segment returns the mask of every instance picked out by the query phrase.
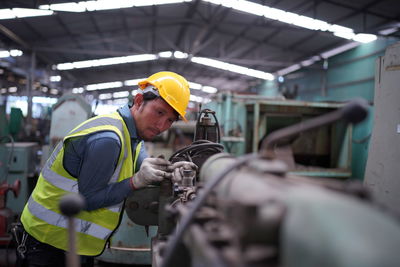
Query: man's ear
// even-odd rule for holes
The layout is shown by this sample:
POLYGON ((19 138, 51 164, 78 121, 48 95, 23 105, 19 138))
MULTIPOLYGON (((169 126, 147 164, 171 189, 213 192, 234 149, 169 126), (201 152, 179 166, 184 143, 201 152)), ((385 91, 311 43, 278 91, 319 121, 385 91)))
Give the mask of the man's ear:
POLYGON ((143 95, 141 94, 136 94, 134 100, 134 106, 136 106, 138 108, 142 105, 144 100, 143 99, 143 95))

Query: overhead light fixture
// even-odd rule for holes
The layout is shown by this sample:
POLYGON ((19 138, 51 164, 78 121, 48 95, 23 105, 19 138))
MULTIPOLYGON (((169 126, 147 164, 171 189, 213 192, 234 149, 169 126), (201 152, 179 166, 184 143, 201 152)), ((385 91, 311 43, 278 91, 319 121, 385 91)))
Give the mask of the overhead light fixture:
POLYGON ((180 51, 175 51, 173 54, 174 57, 179 59, 183 59, 188 58, 188 54, 186 53, 184 53, 180 51))
POLYGON ((129 80, 124 81, 124 85, 127 86, 137 86, 139 82, 144 80, 147 78, 143 78, 139 79, 135 79, 129 80))
POLYGON ((54 4, 46 5, 40 5, 39 9, 58 11, 69 12, 77 12, 96 11, 127 8, 157 5, 171 4, 187 2, 191 2, 193 0, 98 0, 96 1, 90 1, 70 2, 54 4))
POLYGON ((274 8, 260 4, 248 1, 242 0, 203 0, 203 1, 233 9, 255 15, 264 17, 272 20, 276 20, 285 23, 313 30, 325 31, 332 32, 335 36, 360 42, 366 41, 367 40, 371 41, 375 40, 372 37, 363 39, 360 37, 356 38, 357 35, 355 34, 353 29, 339 25, 335 24, 330 24, 327 22, 309 17, 286 11, 274 8))
POLYGON ((159 57, 164 58, 171 58, 173 54, 173 52, 169 51, 165 51, 163 52, 159 52, 158 55, 159 57))
POLYGON ((90 84, 85 86, 85 87, 87 91, 100 90, 104 89, 115 88, 122 87, 123 85, 124 84, 120 81, 116 81, 114 82, 110 82, 94 84, 90 84))
POLYGON ((54 12, 50 10, 31 9, 25 8, 12 8, 10 9, 0 9, 0 20, 5 19, 11 19, 29 17, 42 16, 46 16, 54 14, 54 12))
POLYGON ((192 82, 189 82, 189 86, 191 89, 200 90, 201 90, 203 86, 201 84, 192 82))
MULTIPOLYGON (((117 88, 125 86, 137 86, 139 81, 143 81, 146 78, 136 79, 127 80, 123 82, 119 81, 94 84, 90 84, 85 86, 71 89, 75 94, 84 92, 83 91, 85 87, 87 91, 90 91, 108 89, 117 88)), ((200 90, 206 93, 211 94, 218 92, 218 89, 214 87, 208 86, 193 82, 188 82, 191 89, 200 90)), ((122 91, 119 92, 100 94, 99 97, 100 100, 105 100, 113 98, 125 98, 129 96, 129 91, 122 91)), ((192 97, 193 93, 191 96, 191 101, 206 103, 212 100, 206 97, 192 97)), ((132 97, 136 95, 138 90, 131 90, 132 97)))
POLYGON ((15 57, 22 56, 23 52, 21 50, 11 49, 13 50, 5 51, 7 50, 0 51, 0 58, 15 57))
POLYGON ((205 65, 211 67, 220 69, 250 76, 266 80, 274 80, 274 76, 272 74, 265 72, 237 65, 232 64, 217 60, 208 58, 200 57, 193 57, 192 56, 191 61, 195 63, 205 65))
POLYGON ((17 87, 9 87, 8 90, 9 93, 14 93, 18 91, 17 87))
POLYGON ((98 96, 100 100, 105 100, 112 99, 113 95, 110 93, 106 93, 104 94, 99 94, 99 96, 98 96))
POLYGON ((157 56, 153 54, 140 54, 136 55, 132 55, 120 57, 116 57, 99 59, 80 61, 65 63, 61 63, 56 65, 56 69, 61 70, 65 70, 85 68, 111 65, 120 64, 139 62, 148 61, 157 59, 157 56))
POLYGON ((56 75, 54 76, 50 76, 50 82, 60 82, 61 80, 61 76, 60 75, 56 75))
POLYGON ((209 86, 203 86, 201 89, 202 91, 208 93, 212 94, 217 92, 218 90, 217 88, 209 86))
POLYGON ((127 97, 129 96, 129 92, 127 91, 122 91, 118 92, 115 92, 111 95, 113 95, 113 98, 122 98, 127 97))
POLYGON ((59 91, 56 89, 50 89, 50 94, 57 95, 59 91))
MULTIPOLYGON (((273 80, 274 76, 269 73, 221 61, 213 59, 202 57, 191 57, 186 53, 179 51, 164 51, 157 54, 142 54, 119 57, 108 58, 91 60, 63 63, 58 64, 53 68, 61 71, 66 70, 95 67, 117 64, 121 64, 128 63, 148 61, 155 60, 161 58, 167 58, 172 57, 180 59, 184 59, 188 58, 192 62, 208 66, 208 67, 217 68, 241 74, 266 80, 273 80)), ((132 85, 131 81, 125 81, 131 84, 125 84, 128 85, 132 85)))
POLYGON ((83 93, 84 92, 84 88, 82 87, 76 87, 78 88, 73 88, 72 91, 72 93, 77 94, 83 93))
POLYGON ((353 39, 355 41, 363 43, 368 43, 376 40, 377 38, 377 36, 372 34, 365 34, 359 33, 361 34, 356 34, 353 39))

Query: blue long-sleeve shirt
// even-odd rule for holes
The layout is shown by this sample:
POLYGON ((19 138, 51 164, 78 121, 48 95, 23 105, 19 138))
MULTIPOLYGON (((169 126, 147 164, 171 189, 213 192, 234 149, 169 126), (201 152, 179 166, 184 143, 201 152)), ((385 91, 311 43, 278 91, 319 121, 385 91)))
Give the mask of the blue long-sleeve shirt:
MULTIPOLYGON (((65 149, 63 161, 64 168, 74 177, 78 179, 79 192, 83 195, 86 201, 86 210, 93 210, 117 204, 124 200, 132 191, 128 179, 115 183, 108 183, 110 178, 114 172, 117 165, 121 147, 121 143, 117 133, 110 131, 103 131, 80 137, 71 138, 65 145, 65 149)), ((135 123, 128 105, 121 107, 118 111, 128 128, 131 139, 133 156, 138 143, 143 141, 137 135, 135 123)), ((147 153, 143 144, 137 162, 137 170, 139 169, 144 158, 148 157, 147 153)))

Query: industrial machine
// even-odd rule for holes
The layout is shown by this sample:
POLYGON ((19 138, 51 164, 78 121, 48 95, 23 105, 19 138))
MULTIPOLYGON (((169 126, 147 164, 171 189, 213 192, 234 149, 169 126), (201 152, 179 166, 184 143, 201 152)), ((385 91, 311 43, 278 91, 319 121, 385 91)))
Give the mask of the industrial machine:
MULTIPOLYGON (((52 108, 52 113, 50 131, 49 137, 50 141, 50 149, 49 153, 51 153, 52 149, 56 146, 58 142, 64 138, 68 133, 70 131, 75 127, 92 116, 91 106, 82 98, 84 97, 74 94, 67 94, 62 96, 52 108)), ((44 158, 47 160, 47 157, 44 158)))
POLYGON ((289 172, 285 163, 277 158, 275 152, 280 140, 289 138, 303 131, 307 131, 342 120, 354 123, 361 121, 367 114, 366 103, 359 101, 355 101, 340 109, 302 123, 278 130, 264 139, 259 152, 238 157, 224 153, 220 144, 206 140, 197 140, 191 145, 178 151, 170 159, 171 161, 192 160, 201 168, 198 173, 191 171, 185 172, 182 184, 173 184, 165 180, 160 186, 138 190, 137 194, 126 202, 126 211, 130 220, 139 225, 150 226, 158 226, 158 232, 152 240, 152 266, 284 266, 309 267, 398 266, 400 259, 398 248, 400 244, 400 224, 397 218, 377 207, 366 189, 360 183, 322 178, 303 177, 289 172))
MULTIPOLYGON (((171 229, 170 224, 166 225, 167 221, 163 220, 167 213, 163 208, 164 204, 168 204, 171 200, 170 196, 172 185, 168 182, 158 186, 151 186, 145 189, 136 191, 132 196, 128 197, 125 203, 125 211, 122 217, 120 225, 118 229, 111 238, 110 245, 97 259, 103 262, 121 264, 151 264, 152 260, 151 242, 152 238, 165 234, 171 229)), ((192 161, 199 166, 210 156, 223 150, 223 146, 214 142, 219 142, 220 138, 220 131, 218 122, 213 110, 205 109, 199 113, 196 125, 191 124, 175 126, 175 132, 180 129, 183 133, 192 133, 193 129, 186 128, 191 127, 196 129, 193 143, 178 150, 169 157, 170 161, 174 162, 182 160, 188 161, 192 161)), ((168 150, 161 150, 158 148, 149 151, 155 150, 165 152, 168 150)))

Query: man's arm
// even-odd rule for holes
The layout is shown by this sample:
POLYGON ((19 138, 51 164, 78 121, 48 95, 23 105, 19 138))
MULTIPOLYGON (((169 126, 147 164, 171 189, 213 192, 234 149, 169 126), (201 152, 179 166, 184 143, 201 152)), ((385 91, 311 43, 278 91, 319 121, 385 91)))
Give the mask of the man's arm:
POLYGON ((64 159, 64 168, 72 175, 78 178, 78 182, 79 192, 85 197, 86 203, 86 209, 88 211, 110 206, 120 203, 127 197, 132 190, 129 184, 129 179, 119 182, 109 184, 109 180, 114 172, 117 165, 121 147, 119 138, 114 132, 101 132, 79 139, 73 140, 66 144, 66 153, 64 159))

